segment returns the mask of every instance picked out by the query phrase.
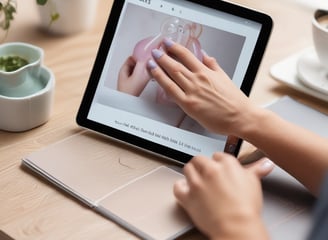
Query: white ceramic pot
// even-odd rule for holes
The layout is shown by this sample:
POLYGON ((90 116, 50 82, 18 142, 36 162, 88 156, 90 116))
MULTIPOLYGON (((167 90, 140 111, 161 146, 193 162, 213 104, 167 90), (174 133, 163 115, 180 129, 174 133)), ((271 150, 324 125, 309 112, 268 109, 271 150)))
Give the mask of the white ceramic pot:
POLYGON ((0 130, 3 130, 16 132, 25 131, 36 127, 46 122, 50 117, 53 101, 55 82, 55 78, 53 72, 49 69, 42 65, 43 57, 43 51, 42 49, 32 45, 23 43, 11 43, 0 45, 0 56, 17 55, 26 59, 30 63, 15 71, 9 72, 0 71, 0 130))
POLYGON ((98 0, 48 0, 47 4, 43 6, 38 6, 42 28, 52 33, 56 34, 65 35, 77 33, 89 29, 93 25, 97 9, 98 0), (50 16, 55 12, 59 14, 59 18, 50 24, 51 19, 50 16))

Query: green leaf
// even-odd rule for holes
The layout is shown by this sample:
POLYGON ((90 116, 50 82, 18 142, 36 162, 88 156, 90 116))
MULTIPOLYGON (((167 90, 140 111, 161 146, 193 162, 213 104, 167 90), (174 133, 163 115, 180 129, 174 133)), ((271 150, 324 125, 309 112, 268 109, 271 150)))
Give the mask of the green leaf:
POLYGON ((9 1, 4 4, 1 4, 0 9, 0 13, 4 15, 0 22, 0 26, 2 29, 6 31, 9 30, 11 21, 14 19, 14 15, 16 12, 16 6, 14 1, 9 0, 9 1))
POLYGON ((36 0, 38 5, 45 5, 47 2, 47 0, 36 0))
POLYGON ((55 13, 51 14, 51 20, 52 22, 58 20, 60 16, 60 14, 58 13, 55 13))

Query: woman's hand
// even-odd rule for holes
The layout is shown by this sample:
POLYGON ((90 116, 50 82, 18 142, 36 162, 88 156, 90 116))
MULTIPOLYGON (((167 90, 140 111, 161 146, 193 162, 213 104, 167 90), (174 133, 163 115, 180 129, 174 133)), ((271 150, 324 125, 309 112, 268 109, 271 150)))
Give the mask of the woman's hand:
POLYGON ((235 85, 217 63, 215 59, 203 53, 203 62, 199 61, 188 49, 166 38, 164 44, 167 54, 157 49, 153 50, 153 56, 156 61, 150 60, 148 66, 152 75, 162 87, 186 113, 197 121, 206 128, 214 132, 229 135, 234 135, 239 136, 238 130, 245 124, 245 119, 253 107, 249 100, 235 85))
POLYGON ((305 185, 314 195, 318 195, 322 182, 328 170, 328 163, 327 159, 328 151, 328 141, 314 133, 285 120, 269 110, 257 107, 237 88, 219 66, 214 59, 204 54, 202 62, 195 58, 191 52, 178 44, 166 39, 164 43, 167 54, 153 49, 154 60, 148 61, 148 67, 153 76, 164 89, 186 113, 212 132, 235 136, 243 139, 255 146, 274 162, 305 185))
POLYGON ((141 96, 140 95, 144 89, 151 78, 151 77, 148 71, 147 72, 146 62, 136 62, 133 57, 130 56, 123 64, 120 69, 118 79, 117 87, 119 91, 127 93, 131 95, 137 96, 141 96))
POLYGON ((184 208, 200 231, 212 239, 266 239, 267 235, 266 231, 261 220, 262 198, 262 193, 259 179, 271 172, 274 166, 272 162, 266 159, 261 160, 248 166, 246 169, 240 165, 239 161, 232 156, 224 153, 215 153, 212 159, 199 156, 195 157, 185 166, 184 171, 186 179, 181 180, 177 182, 174 187, 174 193, 180 205, 184 208))

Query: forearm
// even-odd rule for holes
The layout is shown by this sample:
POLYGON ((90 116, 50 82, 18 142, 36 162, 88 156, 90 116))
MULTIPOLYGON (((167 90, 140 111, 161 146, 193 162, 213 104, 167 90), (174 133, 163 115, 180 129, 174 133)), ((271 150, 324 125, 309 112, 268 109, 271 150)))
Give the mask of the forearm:
POLYGON ((252 112, 246 116, 248 124, 239 129, 238 135, 252 144, 262 151, 269 158, 304 184, 313 194, 317 195, 324 176, 328 168, 328 140, 302 128, 288 122, 282 119, 275 114, 267 110, 257 109, 254 108, 252 112))

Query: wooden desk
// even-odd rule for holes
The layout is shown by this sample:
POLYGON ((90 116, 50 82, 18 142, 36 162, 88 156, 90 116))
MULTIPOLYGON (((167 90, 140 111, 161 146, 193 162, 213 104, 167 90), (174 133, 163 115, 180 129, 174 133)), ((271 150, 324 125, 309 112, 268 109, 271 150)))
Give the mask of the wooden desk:
MULTIPOLYGON (((44 125, 33 130, 21 133, 12 133, 0 131, 0 228, 16 239, 79 239, 135 239, 137 238, 111 222, 97 214, 46 182, 28 173, 21 168, 21 157, 82 130, 75 124, 75 116, 90 73, 111 5, 111 0, 99 0, 99 8, 96 22, 93 28, 86 32, 71 36, 63 37, 53 36, 40 32, 38 28, 38 19, 36 8, 27 5, 35 0, 19 1, 18 14, 6 41, 22 41, 38 45, 45 49, 45 64, 54 71, 57 82, 54 108, 50 121, 44 125)), ((271 39, 250 98, 260 105, 283 95, 289 95, 328 114, 327 103, 305 95, 280 84, 271 78, 268 73, 270 66, 283 58, 312 44, 311 31, 311 22, 312 10, 299 4, 294 0, 277 0, 273 1, 253 0, 238 0, 237 2, 266 12, 273 17, 275 25, 271 39)), ((204 238, 195 231, 183 239, 197 239, 204 238)))

